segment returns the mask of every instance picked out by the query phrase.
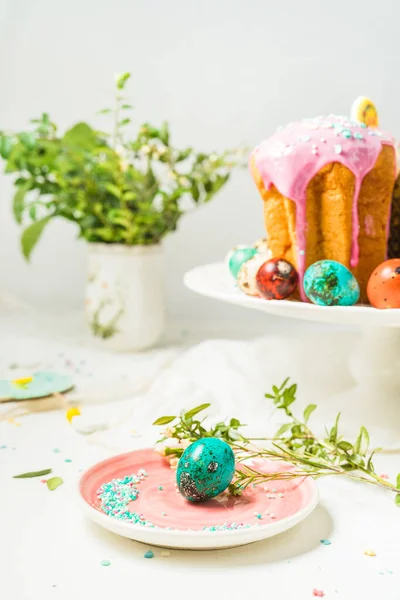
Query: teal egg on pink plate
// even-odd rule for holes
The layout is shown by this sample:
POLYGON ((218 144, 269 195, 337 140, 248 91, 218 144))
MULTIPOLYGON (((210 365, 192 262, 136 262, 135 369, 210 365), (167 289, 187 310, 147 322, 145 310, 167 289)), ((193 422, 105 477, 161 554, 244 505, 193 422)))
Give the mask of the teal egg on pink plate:
POLYGON ((303 283, 304 291, 308 299, 315 304, 323 306, 349 306, 354 305, 358 301, 360 294, 359 284, 353 274, 343 265, 337 261, 329 260, 321 260, 311 265, 305 272, 303 283))
POLYGON ((220 439, 211 437, 199 439, 186 448, 179 461, 176 476, 176 480, 180 493, 188 500, 194 502, 200 502, 208 500, 222 493, 232 481, 235 471, 235 459, 234 454, 230 446, 220 439))

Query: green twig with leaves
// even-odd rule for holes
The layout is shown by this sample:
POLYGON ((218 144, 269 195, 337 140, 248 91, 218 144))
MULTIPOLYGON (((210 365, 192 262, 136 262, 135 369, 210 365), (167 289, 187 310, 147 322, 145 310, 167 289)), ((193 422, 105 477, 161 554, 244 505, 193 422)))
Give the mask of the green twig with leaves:
POLYGON ((80 237, 90 242, 116 243, 130 245, 146 245, 157 244, 170 232, 174 231, 188 204, 195 207, 208 202, 228 181, 233 168, 245 165, 243 152, 235 150, 209 154, 196 152, 190 147, 178 149, 172 145, 168 123, 164 122, 159 128, 147 123, 133 127, 132 106, 124 94, 131 74, 123 73, 115 79, 115 106, 99 112, 112 118, 112 133, 100 131, 83 122, 77 124, 61 135, 47 113, 32 121, 33 130, 16 133, 0 131, 0 156, 5 162, 5 172, 16 176, 13 209, 17 223, 27 225, 22 234, 22 248, 24 256, 28 258, 49 222, 56 218, 67 219, 77 225, 80 237))
POLYGON ((178 457, 184 452, 180 441, 185 440, 192 442, 203 437, 218 437, 230 444, 235 453, 238 465, 234 482, 230 487, 231 493, 238 494, 249 485, 275 480, 289 480, 308 476, 319 477, 329 475, 339 475, 358 481, 375 485, 395 493, 395 502, 400 507, 400 473, 395 484, 377 475, 373 462, 374 453, 381 449, 376 448, 371 451, 368 431, 362 426, 354 443, 345 440, 339 431, 340 412, 333 426, 326 429, 326 436, 321 438, 312 431, 308 424, 311 415, 317 408, 315 404, 310 404, 305 408, 302 418, 295 416, 291 408, 296 399, 297 384, 290 384, 287 378, 279 387, 273 386, 272 393, 264 395, 281 411, 286 415, 288 422, 281 426, 274 438, 247 438, 238 430, 244 426, 238 419, 232 418, 228 423, 220 422, 209 430, 205 426, 205 418, 199 420, 196 416, 211 405, 205 404, 175 416, 162 417, 154 422, 154 425, 169 425, 168 429, 158 443, 164 444, 172 438, 179 442, 175 445, 165 445, 164 455, 178 457), (279 472, 261 473, 247 463, 254 458, 285 461, 294 467, 290 470, 279 472), (261 448, 253 443, 262 441, 269 442, 267 447, 261 448))

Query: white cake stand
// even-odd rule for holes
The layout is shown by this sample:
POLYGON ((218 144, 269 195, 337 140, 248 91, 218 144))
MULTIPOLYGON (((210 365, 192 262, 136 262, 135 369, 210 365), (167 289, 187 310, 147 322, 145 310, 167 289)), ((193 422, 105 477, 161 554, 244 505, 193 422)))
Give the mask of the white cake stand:
MULTIPOLYGON (((374 431, 374 439, 378 445, 392 449, 400 450, 400 310, 392 309, 380 310, 367 306, 335 307, 325 307, 294 301, 278 301, 249 297, 238 289, 229 273, 225 264, 217 263, 196 268, 186 273, 184 280, 186 286, 193 291, 205 296, 247 308, 251 308, 278 316, 344 326, 354 326, 361 329, 361 336, 355 348, 349 355, 348 367, 355 381, 355 386, 338 395, 332 394, 327 384, 326 396, 332 409, 332 414, 343 411, 343 423, 347 423, 348 433, 353 435, 361 424, 374 431)), ((337 350, 343 352, 343 347, 337 350)))

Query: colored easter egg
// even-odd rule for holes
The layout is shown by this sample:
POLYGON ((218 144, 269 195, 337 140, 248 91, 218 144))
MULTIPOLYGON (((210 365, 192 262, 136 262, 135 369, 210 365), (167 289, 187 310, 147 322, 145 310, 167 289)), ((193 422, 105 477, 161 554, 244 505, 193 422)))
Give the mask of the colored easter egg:
POLYGON ((378 113, 375 104, 368 98, 363 96, 359 96, 354 102, 352 106, 351 113, 351 119, 359 121, 371 128, 377 128, 379 125, 378 113))
POLYGON ((263 263, 256 274, 256 282, 260 295, 269 300, 273 299, 280 300, 284 299, 291 295, 295 290, 298 282, 298 275, 294 266, 289 262, 281 258, 273 258, 263 263))
POLYGON ((180 493, 188 500, 195 502, 201 502, 212 498, 222 493, 229 485, 233 478, 235 470, 235 459, 234 454, 230 446, 225 442, 217 438, 202 438, 188 446, 180 458, 177 469, 176 478, 177 483, 180 493))
POLYGON ((358 282, 349 270, 345 266, 338 262, 330 260, 321 260, 311 265, 305 272, 303 284, 306 296, 315 304, 323 306, 349 306, 354 304, 358 301, 360 293, 358 282))
POLYGON ((237 245, 229 251, 225 257, 224 263, 225 263, 228 268, 229 268, 229 263, 232 256, 235 252, 236 250, 246 248, 249 246, 245 245, 237 245))
POLYGON ((231 273, 235 279, 237 278, 239 271, 241 267, 246 261, 250 259, 257 253, 257 249, 253 247, 240 247, 234 251, 230 257, 229 262, 229 268, 231 273))
POLYGON ((240 269, 238 274, 237 281, 239 287, 246 295, 253 296, 260 296, 256 281, 256 276, 258 271, 261 266, 267 259, 264 254, 257 254, 243 264, 240 269))
POLYGON ((394 308, 400 308, 400 259, 396 258, 385 261, 380 264, 373 272, 368 282, 367 289, 368 298, 372 306, 379 309, 394 308))

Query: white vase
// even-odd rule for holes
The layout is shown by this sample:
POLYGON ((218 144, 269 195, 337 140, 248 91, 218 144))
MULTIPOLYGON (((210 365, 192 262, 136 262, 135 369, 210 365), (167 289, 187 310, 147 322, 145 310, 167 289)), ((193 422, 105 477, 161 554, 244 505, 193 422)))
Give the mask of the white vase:
POLYGON ((87 319, 91 332, 104 348, 116 351, 135 351, 147 349, 155 344, 161 336, 164 328, 165 300, 163 282, 162 249, 160 245, 144 246, 128 246, 117 244, 90 243, 88 251, 88 262, 87 285, 85 302, 87 319))

